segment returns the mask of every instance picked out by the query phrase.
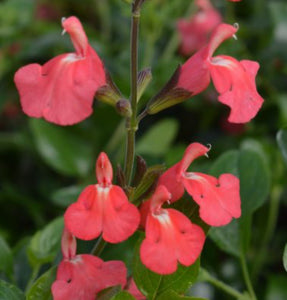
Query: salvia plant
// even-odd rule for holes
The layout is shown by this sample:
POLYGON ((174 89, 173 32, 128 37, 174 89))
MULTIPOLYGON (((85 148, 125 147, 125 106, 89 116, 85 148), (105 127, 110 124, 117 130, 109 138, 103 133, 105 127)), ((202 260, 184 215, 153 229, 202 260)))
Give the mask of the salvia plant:
MULTIPOLYGON (((260 66, 258 62, 239 55, 235 58, 228 48, 221 45, 236 43, 240 40, 240 24, 225 22, 219 12, 209 0, 196 0, 193 4, 193 15, 188 19, 179 19, 176 25, 180 42, 178 52, 186 58, 173 72, 169 79, 165 73, 165 82, 152 95, 149 91, 150 85, 159 75, 149 67, 139 71, 138 63, 141 46, 139 42, 140 17, 145 14, 145 6, 154 0, 128 0, 120 5, 130 6, 130 64, 124 67, 129 69, 129 96, 118 88, 108 67, 92 45, 80 19, 74 15, 61 18, 62 34, 68 35, 74 48, 72 52, 60 54, 41 64, 34 62, 21 67, 15 72, 14 79, 23 112, 31 118, 45 119, 37 123, 31 123, 34 131, 48 123, 54 123, 51 135, 57 139, 57 128, 78 124, 91 117, 97 109, 93 104, 95 99, 114 108, 113 116, 119 115, 122 120, 119 127, 113 134, 113 138, 117 138, 117 131, 123 132, 126 144, 119 152, 124 152, 124 160, 109 153, 109 147, 94 153, 90 151, 82 153, 77 143, 65 143, 63 139, 64 148, 77 147, 79 156, 89 155, 94 167, 95 177, 86 178, 68 204, 63 215, 50 223, 25 243, 25 252, 32 270, 26 277, 24 287, 7 271, 0 285, 0 299, 53 299, 57 300, 132 299, 153 299, 166 300, 188 299, 201 300, 202 295, 197 296, 193 284, 207 281, 223 292, 216 299, 258 300, 252 281, 258 274, 263 257, 251 275, 246 258, 252 221, 251 214, 263 204, 268 194, 270 177, 265 172, 266 163, 261 150, 251 151, 249 146, 222 154, 210 170, 203 166, 210 156, 221 151, 210 144, 191 138, 187 146, 181 148, 168 164, 155 162, 138 154, 137 137, 141 135, 141 126, 150 118, 172 112, 178 104, 192 102, 194 98, 208 89, 215 100, 228 108, 228 118, 224 125, 236 124, 242 131, 254 119, 264 104, 264 100, 257 90, 256 77, 260 66), (205 251, 213 251, 214 244, 208 244, 206 239, 208 235, 223 249, 238 258, 242 273, 242 285, 232 286, 217 279, 213 272, 201 266, 205 260, 205 251)), ((158 127, 161 131, 155 136, 150 135, 151 146, 157 145, 157 136, 168 136, 168 129, 158 127)), ((278 135, 279 146, 286 152, 286 131, 281 131, 278 135)), ((53 150, 43 139, 41 148, 47 154, 53 150)), ((98 132, 111 121, 103 117, 98 132)), ((265 243, 269 241, 273 228, 269 228, 265 243)), ((277 199, 282 192, 282 188, 278 188, 275 192, 277 199)), ((0 240, 3 249, 9 248, 4 241, 0 240)), ((229 3, 229 7, 243 4, 241 3, 229 3)), ((206 111, 213 108, 206 103, 206 111)), ((64 191, 59 197, 66 198, 64 191)))

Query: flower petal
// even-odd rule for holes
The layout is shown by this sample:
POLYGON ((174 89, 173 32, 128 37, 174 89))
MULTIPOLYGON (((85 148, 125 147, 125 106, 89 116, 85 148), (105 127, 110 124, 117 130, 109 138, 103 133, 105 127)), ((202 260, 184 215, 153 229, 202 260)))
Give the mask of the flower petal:
POLYGON ((160 274, 170 274, 176 271, 177 267, 177 261, 186 266, 189 266, 194 263, 199 256, 202 250, 205 238, 204 232, 199 226, 192 224, 186 216, 179 212, 173 209, 163 209, 161 214, 156 215, 150 214, 147 219, 146 232, 146 237, 141 246, 140 251, 140 256, 143 263, 145 265, 151 270, 160 274))
POLYGON ((140 219, 140 215, 138 209, 132 204, 128 201, 127 197, 124 192, 119 186, 113 185, 110 189, 109 193, 105 202, 104 214, 103 227, 103 238, 107 241, 111 243, 117 243, 125 240, 129 237, 135 232, 139 225, 140 219))
POLYGON ((89 240, 97 238, 101 233, 103 229, 103 205, 101 200, 101 196, 98 191, 95 185, 88 185, 80 195, 78 201, 69 206, 64 215, 65 225, 72 234, 81 239, 85 240, 89 240))
POLYGON ((264 100, 262 98, 258 93, 256 89, 255 78, 259 65, 257 62, 249 61, 245 60, 240 62, 231 57, 225 56, 217 56, 211 60, 210 69, 212 79, 216 89, 221 94, 217 99, 222 103, 228 105, 231 109, 230 115, 228 121, 235 123, 245 123, 251 120, 257 113, 261 107, 264 100))
POLYGON ((239 183, 238 178, 231 174, 222 174, 218 180, 212 176, 200 173, 195 173, 187 173, 183 179, 183 182, 187 192, 192 196, 194 200, 200 207, 200 216, 203 221, 212 226, 222 226, 228 224, 232 219, 232 217, 239 218, 241 214, 240 202, 239 183))
POLYGON ((63 260, 60 264, 58 268, 56 281, 52 284, 52 293, 55 300, 70 300, 74 299, 81 300, 94 300, 99 291, 111 286, 120 285, 124 286, 126 283, 126 277, 127 271, 123 263, 119 261, 104 262, 97 257, 90 255, 77 255, 73 260, 63 260))

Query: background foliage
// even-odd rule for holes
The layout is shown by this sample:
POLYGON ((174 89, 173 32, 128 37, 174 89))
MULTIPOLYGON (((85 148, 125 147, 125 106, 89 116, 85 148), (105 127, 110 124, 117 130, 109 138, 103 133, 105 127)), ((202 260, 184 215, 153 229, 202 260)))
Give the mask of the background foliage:
MULTIPOLYGON (((115 82, 127 96, 129 92, 129 1, 113 0, 48 0, 1 0, 0 5, 0 152, 1 159, 0 176, 0 279, 0 299, 21 299, 23 290, 28 290, 28 299, 49 299, 50 284, 55 276, 55 266, 60 260, 60 234, 63 222, 61 217, 69 204, 75 201, 83 186, 95 182, 94 168, 95 160, 100 151, 106 151, 114 165, 123 161, 124 133, 124 123, 114 110, 104 104, 95 102, 93 116, 78 125, 67 127, 58 127, 42 120, 30 119, 22 113, 17 92, 13 82, 14 73, 19 67, 32 62, 43 63, 59 53, 73 51, 68 36, 61 37, 60 17, 75 15, 83 22, 91 43, 104 61, 115 82), (39 278, 33 286, 33 280, 42 274, 39 278)), ((243 217, 222 228, 213 228, 210 232, 201 259, 202 270, 196 283, 188 293, 195 296, 211 299, 230 299, 230 295, 225 294, 210 284, 215 276, 240 291, 246 290, 241 270, 242 256, 246 257, 247 263, 258 299, 279 300, 287 299, 287 279, 282 260, 286 239, 287 198, 286 179, 287 157, 287 19, 287 3, 283 0, 244 0, 240 3, 230 3, 224 0, 214 0, 213 3, 221 12, 226 23, 239 22, 238 41, 227 41, 220 48, 220 52, 242 59, 257 60, 261 66, 257 80, 258 90, 265 100, 262 110, 252 122, 246 125, 232 125, 227 122, 228 109, 217 102, 213 87, 186 102, 143 120, 137 136, 137 153, 145 157, 149 165, 166 163, 168 167, 179 160, 186 145, 194 141, 212 145, 209 159, 202 159, 192 164, 192 170, 207 171, 214 175, 228 171, 240 177, 243 217)), ((179 0, 153 0, 146 1, 142 14, 140 31, 140 68, 152 66, 153 80, 144 96, 145 102, 163 86, 178 65, 186 60, 178 52, 178 37, 175 24, 179 18, 188 17, 194 10, 193 1, 179 0)), ((123 259, 130 267, 137 238, 133 238, 121 244, 107 247, 102 255, 103 259, 123 259)), ((92 243, 79 244, 79 252, 90 251, 92 243)), ((158 299, 169 299, 163 293, 158 299)), ((287 253, 285 249, 285 270, 287 263, 287 253)), ((116 299, 128 299, 120 295, 116 299)), ((174 288, 180 292, 180 285, 174 288)))

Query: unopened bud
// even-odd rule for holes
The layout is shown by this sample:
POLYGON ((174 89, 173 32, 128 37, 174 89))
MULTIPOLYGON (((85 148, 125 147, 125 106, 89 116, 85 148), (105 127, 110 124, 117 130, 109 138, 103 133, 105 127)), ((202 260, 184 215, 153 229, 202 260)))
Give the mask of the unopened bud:
POLYGON ((131 106, 129 101, 125 99, 119 99, 121 100, 117 101, 116 105, 116 109, 119 114, 125 117, 130 117, 132 115, 132 111, 131 106))

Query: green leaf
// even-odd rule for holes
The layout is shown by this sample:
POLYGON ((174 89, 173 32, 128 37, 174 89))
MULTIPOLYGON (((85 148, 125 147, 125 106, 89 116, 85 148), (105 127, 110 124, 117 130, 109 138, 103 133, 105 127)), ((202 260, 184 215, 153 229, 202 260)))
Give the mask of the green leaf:
POLYGON ((232 222, 225 226, 221 227, 211 227, 210 232, 209 230, 209 235, 213 241, 217 244, 220 249, 228 253, 239 257, 240 255, 240 249, 239 224, 237 220, 232 220, 232 222))
POLYGON ((26 296, 26 300, 39 300, 37 299, 46 300, 52 300, 51 287, 52 284, 55 280, 57 267, 55 266, 50 269, 37 279, 28 292, 26 296))
POLYGON ((2 280, 0 280, 0 299, 3 300, 23 300, 25 299, 24 295, 21 290, 20 291, 17 287, 2 280))
POLYGON ((287 242, 285 245, 283 256, 283 263, 286 273, 287 271, 287 242))
POLYGON ((52 193, 51 198, 53 203, 61 207, 66 207, 75 202, 76 202, 80 194, 84 188, 84 186, 80 186, 76 185, 75 186, 71 186, 59 189, 52 193))
POLYGON ((272 275, 270 276, 269 277, 269 281, 267 285, 266 298, 264 299, 269 300, 286 300, 287 298, 287 278, 285 274, 285 276, 279 275, 272 275))
POLYGON ((206 300, 203 298, 192 297, 179 295, 174 291, 170 290, 168 291, 167 291, 162 294, 157 298, 155 299, 160 300, 206 300))
POLYGON ((151 271, 144 266, 140 260, 139 249, 142 240, 141 238, 135 248, 133 264, 133 276, 136 284, 140 291, 146 296, 150 299, 157 299, 156 297, 169 290, 172 290, 178 293, 184 293, 195 281, 198 275, 200 263, 199 259, 192 265, 188 267, 185 267, 179 264, 176 272, 170 275, 163 275, 157 274, 151 271))
POLYGON ((93 165, 93 160, 92 150, 82 139, 77 136, 72 134, 69 128, 60 127, 39 119, 31 119, 30 124, 35 140, 36 146, 40 154, 47 164, 59 172, 67 175, 80 176, 85 176, 93 165))
POLYGON ((266 164, 261 155, 254 151, 250 150, 241 150, 239 156, 238 165, 240 184, 240 192, 242 203, 242 215, 254 213, 253 212, 263 205, 267 198, 269 192, 270 186, 270 177, 268 168, 266 164))
POLYGON ((10 279, 13 275, 13 256, 10 248, 4 239, 0 236, 0 271, 3 271, 10 279))
POLYGON ((115 296, 110 299, 112 300, 135 300, 135 298, 129 293, 125 291, 122 291, 116 295, 115 296))
POLYGON ((240 181, 240 193, 241 199, 242 217, 238 220, 233 220, 228 226, 213 228, 210 231, 210 236, 215 243, 223 250, 232 255, 239 256, 240 243, 244 243, 242 245, 245 250, 248 248, 251 224, 251 214, 257 209, 264 204, 269 192, 270 186, 270 177, 269 170, 267 166, 267 162, 263 152, 255 147, 251 148, 251 142, 247 146, 239 151, 229 151, 220 156, 214 163, 210 171, 211 174, 217 177, 224 173, 231 173, 238 177, 240 181))
POLYGON ((151 129, 140 138, 137 147, 137 152, 140 154, 146 154, 154 156, 160 156, 165 155, 169 148, 177 133, 178 129, 178 122, 173 119, 164 119, 155 124, 151 129))
POLYGON ((278 144, 284 159, 284 160, 287 165, 287 129, 281 129, 277 134, 277 142, 278 144))
POLYGON ((32 238, 29 245, 27 250, 30 262, 35 266, 41 264, 45 263, 52 262, 60 248, 60 243, 61 239, 62 231, 64 227, 63 221, 63 217, 61 217, 56 219, 50 223, 42 230, 37 232, 32 238))

